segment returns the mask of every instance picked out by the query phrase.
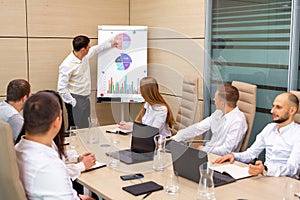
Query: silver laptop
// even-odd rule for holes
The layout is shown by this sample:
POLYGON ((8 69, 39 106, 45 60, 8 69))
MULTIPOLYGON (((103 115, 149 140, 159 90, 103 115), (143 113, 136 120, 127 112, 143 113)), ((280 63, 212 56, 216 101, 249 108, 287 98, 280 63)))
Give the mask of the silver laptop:
MULTIPOLYGON (((154 159, 153 158, 153 153, 155 149, 155 143, 153 137, 159 133, 159 129, 154 127, 143 124, 142 123, 134 122, 133 125, 131 144, 131 148, 129 149, 122 150, 118 151, 119 153, 119 157, 120 161, 127 164, 131 164, 149 161, 154 159)), ((114 156, 116 152, 107 152, 106 155, 109 155, 114 156)))
MULTIPOLYGON (((200 176, 199 167, 202 164, 208 161, 207 153, 204 151, 199 150, 182 144, 175 141, 170 141, 167 145, 167 149, 171 150, 174 172, 176 173, 180 176, 192 181, 199 183, 200 176)), ((234 182, 236 180, 229 175, 225 175, 215 171, 213 177, 214 181, 214 185, 215 187, 234 182)))

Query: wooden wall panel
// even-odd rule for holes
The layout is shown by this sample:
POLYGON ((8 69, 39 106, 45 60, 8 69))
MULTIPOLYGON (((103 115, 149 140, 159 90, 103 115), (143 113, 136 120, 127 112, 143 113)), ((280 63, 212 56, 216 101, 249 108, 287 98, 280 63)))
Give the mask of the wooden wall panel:
POLYGON ((173 95, 177 95, 181 96, 181 88, 179 84, 182 83, 183 77, 186 75, 197 75, 199 78, 199 98, 203 100, 203 78, 204 56, 204 48, 203 46, 204 40, 174 39, 170 40, 149 40, 149 48, 148 75, 156 78, 161 86, 161 92, 166 93, 173 95))
MULTIPOLYGON (((57 90, 57 85, 59 66, 72 50, 72 39, 39 39, 35 38, 33 39, 29 39, 29 60, 30 70, 29 74, 31 82, 32 82, 34 91, 45 89, 45 88, 57 90)), ((96 90, 97 80, 97 55, 90 60, 91 74, 92 90, 96 90)), ((91 44, 93 45, 97 44, 97 39, 91 39, 91 44)))
POLYGON ((29 74, 30 80, 32 87, 33 92, 46 89, 51 89, 56 90, 57 88, 58 70, 59 66, 66 56, 71 52, 72 48, 71 44, 72 40, 70 39, 29 39, 28 43, 29 49, 29 65, 30 69, 29 74))
POLYGON ((13 79, 21 78, 27 80, 27 62, 26 43, 26 39, 20 38, 0 38, 0 44, 1 48, 0 53, 1 57, 0 70, 1 71, 0 76, 0 95, 6 95, 6 88, 9 82, 13 79))
POLYGON ((0 23, 1 27, 0 32, 0 36, 26 36, 26 19, 25 14, 25 0, 0 0, 0 23))
MULTIPOLYGON (((181 34, 187 35, 189 37, 204 37, 205 11, 205 0, 188 0, 184 1, 180 0, 130 0, 130 25, 145 25, 151 27, 160 27, 173 30, 181 34)), ((153 35, 152 36, 152 32, 149 32, 150 38, 156 37, 163 38, 168 37, 162 33, 153 35)))
POLYGON ((73 37, 79 34, 83 34, 96 39, 98 36, 97 25, 129 25, 129 0, 88 0, 90 1, 82 0, 31 0, 28 3, 28 32, 29 36, 61 37, 73 37))

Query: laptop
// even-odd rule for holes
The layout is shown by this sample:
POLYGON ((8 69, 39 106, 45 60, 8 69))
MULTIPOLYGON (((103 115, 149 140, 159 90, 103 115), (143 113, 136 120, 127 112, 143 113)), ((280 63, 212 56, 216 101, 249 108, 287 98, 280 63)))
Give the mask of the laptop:
MULTIPOLYGON (((171 150, 174 172, 176 173, 180 176, 189 180, 199 183, 200 176, 199 167, 202 164, 208 161, 207 153, 204 151, 199 150, 182 144, 175 141, 170 141, 167 145, 167 149, 171 150)), ((229 175, 227 175, 214 171, 213 178, 215 187, 223 185, 237 181, 229 175)))
MULTIPOLYGON (((118 151, 120 161, 127 164, 133 164, 153 160, 153 153, 155 149, 155 143, 153 137, 159 133, 159 129, 154 127, 143 124, 138 122, 134 122, 133 125, 132 135, 131 142, 131 148, 129 149, 122 150, 118 151)), ((116 152, 107 152, 106 155, 114 156, 116 152)))

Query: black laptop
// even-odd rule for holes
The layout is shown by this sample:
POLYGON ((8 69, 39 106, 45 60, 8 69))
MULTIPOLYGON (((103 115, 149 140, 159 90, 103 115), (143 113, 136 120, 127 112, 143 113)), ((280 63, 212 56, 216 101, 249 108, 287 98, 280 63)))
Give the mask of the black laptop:
MULTIPOLYGON (((132 135, 131 142, 131 148, 129 149, 117 151, 119 152, 119 157, 120 161, 127 164, 131 164, 149 161, 154 159, 153 158, 153 153, 155 149, 155 143, 153 137, 159 133, 159 129, 154 127, 143 124, 142 123, 134 122, 133 125, 132 135)), ((116 152, 107 152, 106 155, 110 155, 114 156, 116 152)))
MULTIPOLYGON (((180 176, 192 181, 199 183, 200 176, 199 167, 202 164, 208 161, 207 153, 204 151, 199 150, 182 144, 175 141, 170 141, 167 145, 167 149, 171 150, 174 172, 176 173, 180 176)), ((214 171, 213 177, 214 181, 214 185, 215 187, 230 183, 236 181, 235 179, 228 175, 222 174, 218 172, 214 171)))

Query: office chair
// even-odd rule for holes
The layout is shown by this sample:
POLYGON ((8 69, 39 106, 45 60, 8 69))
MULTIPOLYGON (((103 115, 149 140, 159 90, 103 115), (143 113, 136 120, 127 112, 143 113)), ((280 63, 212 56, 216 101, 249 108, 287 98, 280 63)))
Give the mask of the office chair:
POLYGON ((16 156, 14 146, 14 142, 12 133, 10 125, 0 120, 0 156, 1 160, 0 177, 0 199, 4 199, 23 200, 27 199, 25 193, 23 186, 19 177, 19 170, 17 164, 16 156))
MULTIPOLYGON (((294 118, 295 122, 299 123, 300 125, 300 109, 298 109, 298 111, 295 116, 294 118)), ((292 93, 296 95, 299 101, 300 101, 300 91, 289 91, 292 93)))
POLYGON ((241 152, 246 150, 248 146, 248 144, 252 129, 253 126, 256 109, 256 94, 257 86, 252 84, 246 83, 245 82, 233 81, 232 84, 234 86, 239 90, 239 99, 237 103, 238 108, 244 113, 247 122, 248 128, 243 140, 242 139, 240 150, 241 152))
MULTIPOLYGON (((233 81, 232 84, 234 86, 239 90, 239 99, 237 103, 238 108, 244 113, 247 122, 248 128, 246 133, 240 144, 240 151, 244 151, 247 149, 249 140, 251 133, 255 115, 256 109, 256 94, 257 86, 252 84, 246 83, 245 82, 233 81)), ((198 144, 202 145, 209 141, 210 140, 193 140, 188 142, 191 145, 196 146, 197 142, 198 144)))
POLYGON ((176 124, 171 131, 173 135, 177 133, 178 130, 185 128, 195 123, 196 118, 198 110, 198 77, 194 76, 186 76, 183 78, 182 91, 182 97, 181 102, 176 118, 176 124))

